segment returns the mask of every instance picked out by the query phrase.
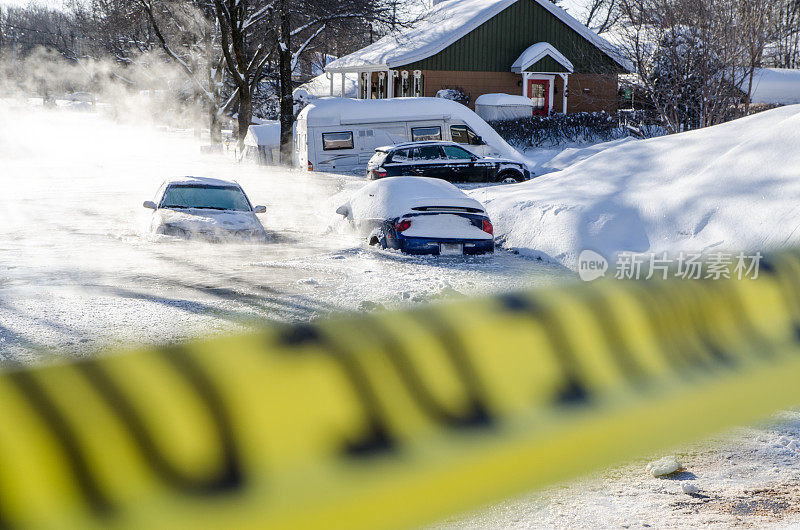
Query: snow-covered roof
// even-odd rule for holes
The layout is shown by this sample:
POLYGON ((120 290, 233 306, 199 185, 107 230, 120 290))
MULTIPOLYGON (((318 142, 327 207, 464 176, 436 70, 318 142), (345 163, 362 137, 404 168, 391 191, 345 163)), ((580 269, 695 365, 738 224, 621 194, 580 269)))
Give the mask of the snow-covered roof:
MULTIPOLYGON (((762 68, 755 68, 753 80, 753 89, 751 95, 751 102, 754 103, 787 105, 792 104, 800 104, 800 69, 762 68)), ((744 87, 746 91, 747 79, 744 87)))
POLYGON ((490 93, 479 96, 475 101, 475 106, 520 106, 533 107, 534 103, 531 99, 524 96, 516 95, 512 95, 501 93, 490 93))
POLYGON ((249 126, 244 142, 248 146, 280 146, 280 123, 275 120, 265 120, 265 123, 258 125, 253 125, 249 126))
POLYGON ((571 73, 574 71, 573 64, 553 46, 546 42, 540 42, 532 45, 523 52, 511 67, 511 71, 515 73, 521 73, 548 55, 561 65, 571 73))
POLYGON ((333 90, 333 94, 330 93, 331 84, 330 79, 323 74, 317 76, 305 83, 294 89, 293 93, 294 99, 301 99, 309 95, 313 97, 341 96, 344 97, 356 97, 357 93, 358 77, 358 73, 345 73, 345 93, 341 94, 341 77, 338 75, 334 76, 333 90))
MULTIPOLYGON (((389 35, 358 51, 332 62, 324 69, 329 72, 365 69, 393 68, 412 63, 437 54, 458 40, 471 32, 519 0, 444 0, 435 6, 417 23, 405 30, 389 35)), ((586 27, 562 9, 547 0, 534 0, 577 33, 596 46, 623 67, 630 70, 630 64, 616 52, 614 47, 598 35, 586 27)))

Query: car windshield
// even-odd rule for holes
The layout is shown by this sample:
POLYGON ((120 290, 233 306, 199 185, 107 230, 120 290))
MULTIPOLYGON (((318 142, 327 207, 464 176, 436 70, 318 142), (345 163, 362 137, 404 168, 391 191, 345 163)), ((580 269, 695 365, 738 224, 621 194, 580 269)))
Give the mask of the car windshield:
POLYGON ((222 210, 247 211, 251 210, 249 203, 242 190, 238 187, 230 186, 190 185, 171 185, 166 190, 161 204, 161 208, 193 208, 222 210))

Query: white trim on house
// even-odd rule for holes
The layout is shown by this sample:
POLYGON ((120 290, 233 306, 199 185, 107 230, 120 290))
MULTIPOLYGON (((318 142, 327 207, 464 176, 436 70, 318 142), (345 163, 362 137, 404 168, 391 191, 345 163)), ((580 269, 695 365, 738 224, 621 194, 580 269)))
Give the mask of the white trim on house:
POLYGON ((548 56, 560 64, 570 73, 574 72, 574 68, 572 63, 552 45, 546 42, 539 42, 527 48, 511 66, 511 71, 515 73, 522 73, 535 63, 548 56))
MULTIPOLYGON (((358 51, 329 63, 324 69, 329 72, 344 72, 393 69, 416 62, 435 55, 474 30, 519 0, 444 0, 435 6, 416 24, 405 30, 386 36, 374 43, 358 51)), ((562 9, 547 0, 534 0, 573 30, 598 48, 625 69, 632 71, 631 63, 620 55, 613 45, 586 27, 562 9)))

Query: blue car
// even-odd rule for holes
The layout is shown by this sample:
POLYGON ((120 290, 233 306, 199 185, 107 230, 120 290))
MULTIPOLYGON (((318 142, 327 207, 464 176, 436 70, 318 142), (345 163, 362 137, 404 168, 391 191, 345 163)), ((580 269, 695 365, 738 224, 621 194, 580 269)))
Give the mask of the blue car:
POLYGON ((452 184, 441 179, 422 177, 388 177, 368 184, 352 195, 348 201, 337 209, 337 213, 345 217, 360 236, 365 237, 369 244, 413 254, 454 255, 470 255, 494 252, 493 226, 481 203, 469 197, 452 184))

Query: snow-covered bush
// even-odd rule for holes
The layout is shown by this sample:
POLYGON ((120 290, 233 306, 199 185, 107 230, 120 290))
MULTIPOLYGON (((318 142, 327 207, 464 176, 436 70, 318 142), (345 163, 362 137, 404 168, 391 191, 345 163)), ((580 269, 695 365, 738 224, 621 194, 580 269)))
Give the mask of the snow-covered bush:
POLYGON ((463 105, 468 106, 470 102, 469 96, 465 93, 463 89, 458 87, 452 88, 447 88, 440 90, 436 93, 435 97, 455 101, 463 105))
POLYGON ((556 145, 566 142, 592 142, 607 141, 624 137, 632 133, 629 124, 639 131, 634 134, 648 137, 663 134, 663 130, 659 127, 643 112, 627 112, 623 120, 619 115, 613 115, 602 112, 586 112, 567 114, 555 113, 548 116, 538 116, 509 120, 492 121, 488 123, 510 144, 523 148, 546 145, 556 145))

